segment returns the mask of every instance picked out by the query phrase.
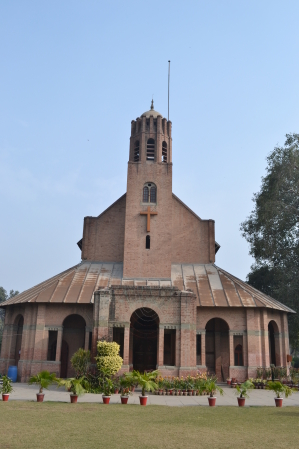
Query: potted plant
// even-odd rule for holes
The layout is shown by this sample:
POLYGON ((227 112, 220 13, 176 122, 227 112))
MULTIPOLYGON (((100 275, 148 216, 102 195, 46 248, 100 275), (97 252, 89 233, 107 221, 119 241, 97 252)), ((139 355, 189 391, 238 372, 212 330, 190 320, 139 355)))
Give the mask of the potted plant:
POLYGON ((143 395, 139 396, 140 401, 140 405, 146 405, 148 396, 144 395, 146 391, 153 391, 157 390, 158 386, 156 382, 157 376, 158 376, 158 372, 157 370, 150 372, 146 372, 146 370, 143 374, 138 371, 134 370, 132 374, 130 373, 135 380, 141 387, 142 389, 142 394, 143 395))
POLYGON ((111 395, 114 391, 114 386, 112 380, 108 378, 105 378, 103 384, 103 396, 102 394, 103 402, 104 404, 108 405, 110 401, 111 395))
POLYGON ((45 370, 34 376, 31 376, 28 382, 29 385, 35 384, 39 386, 39 393, 36 394, 37 398, 37 402, 43 402, 44 398, 44 394, 43 391, 44 389, 48 389, 49 386, 55 382, 57 382, 57 379, 55 373, 51 373, 45 370))
POLYGON ((216 402, 216 398, 214 395, 216 392, 217 391, 221 394, 219 395, 223 395, 223 391, 222 388, 217 385, 215 379, 211 378, 208 378, 204 383, 204 387, 205 391, 209 394, 208 400, 209 404, 209 406, 215 406, 216 402))
POLYGON ((292 393, 294 391, 289 387, 287 385, 283 385, 281 382, 277 381, 269 381, 267 387, 268 390, 272 391, 276 394, 275 401, 276 407, 282 407, 283 398, 281 396, 283 393, 287 399, 292 393))
POLYGON ((120 397, 121 395, 121 403, 123 404, 127 404, 128 400, 130 394, 132 394, 130 390, 130 384, 127 379, 126 376, 119 378, 121 392, 120 397))
POLYGON ((254 389, 254 387, 253 383, 249 380, 247 380, 239 386, 239 385, 236 386, 237 394, 239 394, 238 398, 237 396, 238 404, 240 407, 245 405, 245 398, 249 398, 248 391, 249 390, 254 389))
POLYGON ((4 375, 1 379, 2 381, 2 385, 0 385, 0 391, 2 394, 2 400, 6 402, 9 398, 9 394, 14 391, 11 384, 12 381, 11 380, 8 376, 4 375))
POLYGON ((231 378, 227 378, 226 381, 227 381, 227 385, 231 385, 231 378))
POLYGON ((75 378, 63 379, 59 379, 58 382, 58 386, 65 386, 66 391, 68 391, 72 394, 70 394, 70 399, 71 403, 77 403, 78 396, 83 395, 86 391, 84 387, 83 386, 85 379, 84 377, 81 377, 77 379, 75 378))

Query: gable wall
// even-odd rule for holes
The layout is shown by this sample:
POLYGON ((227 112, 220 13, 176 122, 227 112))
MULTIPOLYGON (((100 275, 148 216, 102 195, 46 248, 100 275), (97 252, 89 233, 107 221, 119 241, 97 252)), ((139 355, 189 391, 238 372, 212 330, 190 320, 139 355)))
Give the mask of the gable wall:
POLYGON ((200 220, 173 195, 172 200, 172 263, 209 263, 215 261, 215 247, 214 224, 214 220, 200 220))
POLYGON ((126 210, 126 195, 123 195, 120 199, 113 204, 108 210, 98 217, 85 217, 84 220, 82 255, 82 260, 99 260, 107 262, 123 262, 124 246, 125 212, 126 210))

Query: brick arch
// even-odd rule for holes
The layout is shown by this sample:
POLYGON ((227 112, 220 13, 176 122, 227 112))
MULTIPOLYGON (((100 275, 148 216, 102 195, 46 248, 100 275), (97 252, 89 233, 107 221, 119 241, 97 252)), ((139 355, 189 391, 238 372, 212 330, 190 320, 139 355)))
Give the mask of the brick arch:
POLYGON ((269 350, 269 354, 270 364, 275 364, 273 365, 279 366, 281 363, 281 354, 279 338, 279 327, 276 321, 274 320, 269 320, 268 323, 268 332, 269 350))
POLYGON ((223 321, 224 321, 228 328, 228 332, 231 328, 229 324, 226 319, 225 319, 220 316, 216 315, 217 316, 212 316, 207 319, 204 326, 204 329, 206 329, 206 327, 209 322, 210 321, 214 319, 219 319, 223 321))
POLYGON ((55 325, 56 324, 63 327, 63 324, 66 318, 71 315, 78 315, 83 318, 86 324, 86 327, 92 328, 93 324, 92 312, 90 315, 89 315, 87 311, 83 311, 72 308, 72 310, 67 310, 63 313, 59 313, 59 320, 55 321, 55 325))
POLYGON ((280 329, 279 325, 276 320, 270 319, 268 321, 268 328, 270 323, 272 325, 274 329, 274 333, 276 334, 280 333, 280 329))
POLYGON ((66 316, 63 321, 62 349, 61 352, 61 370, 60 377, 74 377, 75 373, 72 367, 70 360, 74 353, 80 348, 84 349, 85 343, 86 331, 85 333, 86 324, 86 320, 79 314, 75 313, 71 313, 66 316))
POLYGON ((141 302, 143 303, 138 303, 130 304, 130 306, 126 313, 124 315, 123 321, 130 322, 132 316, 136 310, 145 308, 153 310, 157 315, 159 320, 159 324, 162 321, 160 317, 161 313, 161 312, 158 307, 152 305, 145 302, 141 302))
POLYGON ((156 369, 157 363, 157 352, 160 320, 157 312, 149 307, 136 307, 130 317, 130 338, 131 358, 131 362, 133 365, 133 369, 142 372, 146 370, 152 370, 156 369))

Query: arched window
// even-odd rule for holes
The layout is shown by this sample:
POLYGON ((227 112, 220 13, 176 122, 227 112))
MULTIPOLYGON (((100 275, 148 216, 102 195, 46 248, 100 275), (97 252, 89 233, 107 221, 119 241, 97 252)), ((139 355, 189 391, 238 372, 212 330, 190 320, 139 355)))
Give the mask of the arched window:
POLYGON ((146 238, 146 249, 150 249, 150 235, 147 235, 146 238))
POLYGON ((168 163, 167 162, 167 144, 164 140, 162 143, 162 162, 168 163))
POLYGON ((156 203, 157 201, 157 189, 155 184, 153 183, 146 183, 143 188, 143 202, 146 203, 156 203))
POLYGON ((150 138, 147 142, 147 161, 151 161, 154 162, 155 158, 155 143, 154 139, 150 138))
POLYGON ((238 344, 235 348, 234 354, 235 362, 235 366, 243 366, 243 356, 242 345, 238 344))
POLYGON ((152 185, 150 189, 150 202, 152 203, 156 203, 156 186, 154 185, 152 185))
POLYGON ((144 186, 143 191, 143 202, 149 202, 149 188, 146 184, 146 186, 144 186))
POLYGON ((138 162, 140 160, 139 145, 139 141, 137 141, 135 142, 134 153, 134 162, 138 162))

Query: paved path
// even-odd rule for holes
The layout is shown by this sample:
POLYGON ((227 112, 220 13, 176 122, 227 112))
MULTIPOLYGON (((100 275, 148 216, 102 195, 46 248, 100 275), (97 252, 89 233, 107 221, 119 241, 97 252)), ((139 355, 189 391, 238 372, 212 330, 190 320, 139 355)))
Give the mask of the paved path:
MULTIPOLYGON (((185 406, 208 406, 208 401, 207 396, 164 396, 149 394, 148 401, 148 405, 185 406)), ((275 406, 274 399, 274 393, 266 390, 254 390, 250 392, 250 398, 246 400, 246 406, 275 406)), ((23 400, 35 401, 38 389, 35 385, 30 386, 23 383, 13 383, 14 392, 10 396, 10 400, 23 400)), ((51 386, 49 390, 45 390, 45 401, 70 402, 70 397, 68 392, 61 388, 57 389, 55 386, 51 386)), ((226 386, 223 386, 224 396, 217 395, 217 406, 237 406, 236 390, 226 386)), ((85 403, 102 403, 102 395, 98 394, 86 394, 78 398, 78 402, 85 403)), ((283 401, 283 406, 299 406, 299 392, 294 392, 293 395, 283 401)), ((138 391, 129 397, 129 404, 139 404, 139 399, 140 391, 138 391)), ((112 395, 110 403, 120 403, 120 395, 112 395)))

